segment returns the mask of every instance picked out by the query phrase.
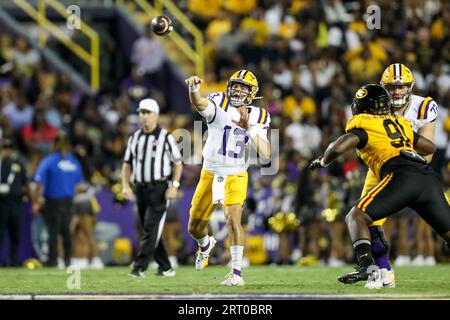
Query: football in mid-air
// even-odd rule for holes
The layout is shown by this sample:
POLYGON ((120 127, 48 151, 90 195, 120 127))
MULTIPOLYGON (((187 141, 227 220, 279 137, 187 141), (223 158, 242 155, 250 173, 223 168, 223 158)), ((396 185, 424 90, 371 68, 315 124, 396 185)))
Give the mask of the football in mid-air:
POLYGON ((170 33, 173 29, 173 25, 171 20, 168 16, 160 15, 162 16, 157 16, 152 19, 151 24, 152 30, 156 35, 160 36, 164 36, 170 33))

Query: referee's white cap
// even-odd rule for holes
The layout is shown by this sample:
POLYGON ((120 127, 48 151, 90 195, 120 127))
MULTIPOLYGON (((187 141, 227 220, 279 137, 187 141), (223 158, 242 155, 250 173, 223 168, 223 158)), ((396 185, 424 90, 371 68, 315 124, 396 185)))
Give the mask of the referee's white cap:
POLYGON ((137 111, 139 112, 141 110, 145 110, 159 114, 159 107, 157 102, 153 99, 148 98, 140 101, 139 104, 137 111))

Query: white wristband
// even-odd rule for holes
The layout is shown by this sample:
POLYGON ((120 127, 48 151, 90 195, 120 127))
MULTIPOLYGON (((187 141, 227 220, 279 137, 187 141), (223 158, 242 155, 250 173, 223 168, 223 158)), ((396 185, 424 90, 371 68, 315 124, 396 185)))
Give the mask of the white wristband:
POLYGON ((249 128, 251 129, 247 130, 247 132, 251 139, 255 137, 257 134, 256 130, 253 128, 249 128))
POLYGON ((197 84, 193 86, 189 86, 189 92, 192 93, 198 92, 200 89, 200 84, 197 84))
POLYGON ((323 167, 327 167, 330 165, 325 163, 324 164, 323 157, 320 162, 320 165, 323 167))

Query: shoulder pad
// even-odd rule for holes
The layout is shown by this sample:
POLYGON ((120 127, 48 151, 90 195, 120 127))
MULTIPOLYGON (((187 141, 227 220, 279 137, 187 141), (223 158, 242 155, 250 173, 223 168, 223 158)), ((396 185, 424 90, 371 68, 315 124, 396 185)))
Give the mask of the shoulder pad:
POLYGON ((228 98, 226 97, 225 93, 221 92, 216 92, 216 93, 209 94, 207 98, 218 108, 220 108, 226 111, 228 111, 227 110, 229 106, 228 98))
POLYGON ((348 120, 345 128, 345 132, 346 132, 354 128, 359 128, 362 120, 361 121, 361 116, 362 118, 363 114, 360 114, 352 116, 349 120, 348 120))
POLYGON ((250 115, 252 123, 259 124, 265 127, 270 125, 271 120, 270 115, 268 111, 264 108, 254 107, 255 106, 250 106, 251 110, 251 115, 250 115))
POLYGON ((420 104, 418 108, 417 117, 418 120, 426 120, 430 121, 434 120, 437 116, 438 111, 438 107, 436 103, 431 97, 426 97, 420 104))

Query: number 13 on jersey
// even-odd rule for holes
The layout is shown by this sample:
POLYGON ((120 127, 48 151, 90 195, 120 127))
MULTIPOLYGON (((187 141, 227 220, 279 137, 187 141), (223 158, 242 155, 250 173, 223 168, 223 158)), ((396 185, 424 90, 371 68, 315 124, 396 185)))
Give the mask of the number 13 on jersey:
POLYGON ((245 147, 249 139, 249 137, 243 129, 239 128, 235 128, 232 130, 232 126, 226 125, 223 130, 224 130, 221 147, 218 153, 223 156, 227 156, 236 159, 241 159, 244 153, 245 147), (232 145, 228 149, 228 144, 230 136, 231 130, 233 133, 234 137, 232 145))

